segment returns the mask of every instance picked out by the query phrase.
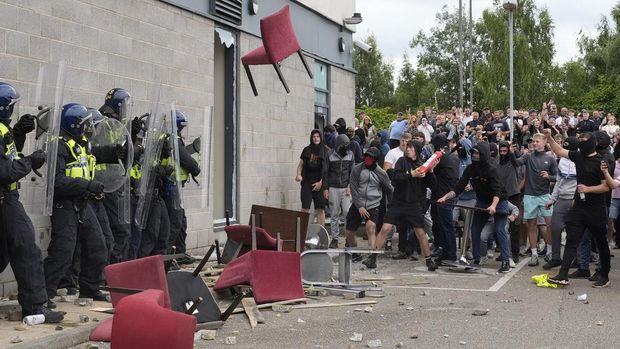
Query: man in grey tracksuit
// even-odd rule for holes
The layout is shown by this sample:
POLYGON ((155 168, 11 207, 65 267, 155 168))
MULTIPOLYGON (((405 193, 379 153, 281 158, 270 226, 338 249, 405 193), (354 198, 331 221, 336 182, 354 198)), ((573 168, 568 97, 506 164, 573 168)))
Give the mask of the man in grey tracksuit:
MULTIPOLYGON (((552 258, 542 268, 548 270, 554 267, 560 266, 562 262, 560 253, 561 245, 561 234, 565 227, 566 216, 573 204, 574 197, 577 186, 576 168, 575 163, 565 158, 561 158, 558 165, 558 170, 557 179, 552 193, 550 198, 546 204, 547 208, 553 205, 552 224, 551 228, 552 234, 552 258)), ((578 139, 573 136, 567 138, 563 143, 563 147, 570 151, 575 151, 578 147, 578 139)))
POLYGON ((324 183, 324 197, 329 200, 331 227, 331 234, 332 240, 330 244, 330 248, 338 248, 338 243, 337 237, 340 235, 339 223, 340 219, 346 218, 351 204, 351 193, 349 187, 349 180, 354 163, 354 155, 350 148, 350 139, 344 134, 340 134, 336 139, 334 148, 328 154, 328 168, 327 183, 324 183))
POLYGON ((374 246, 376 235, 376 223, 379 216, 379 206, 383 194, 390 195, 394 190, 390 180, 387 174, 377 163, 380 157, 380 152, 376 147, 371 147, 365 151, 363 158, 363 162, 354 166, 350 178, 350 182, 351 194, 353 203, 346 217, 346 232, 347 246, 352 247, 358 246, 355 237, 355 232, 364 218, 366 222, 365 225, 369 246, 374 246))

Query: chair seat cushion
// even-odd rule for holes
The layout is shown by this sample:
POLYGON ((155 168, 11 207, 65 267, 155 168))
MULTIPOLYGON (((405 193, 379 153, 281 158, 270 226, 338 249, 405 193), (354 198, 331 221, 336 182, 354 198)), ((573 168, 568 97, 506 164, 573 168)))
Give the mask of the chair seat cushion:
POLYGON ((247 65, 263 65, 276 63, 270 61, 266 53, 264 46, 261 46, 251 51, 246 54, 241 58, 242 64, 247 65))

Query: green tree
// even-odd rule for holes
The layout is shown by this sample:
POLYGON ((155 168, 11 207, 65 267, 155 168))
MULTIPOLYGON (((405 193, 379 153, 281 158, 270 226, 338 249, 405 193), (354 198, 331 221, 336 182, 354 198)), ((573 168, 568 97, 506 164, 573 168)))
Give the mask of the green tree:
MULTIPOLYGON (((553 43, 553 22, 547 10, 537 8, 533 0, 520 0, 514 15, 514 98, 515 107, 522 108, 539 107, 541 102, 553 96, 553 78, 558 76, 559 72, 552 62, 555 51, 553 43)), ((508 21, 508 12, 501 7, 500 1, 494 0, 494 9, 488 9, 484 11, 481 19, 476 26, 481 52, 481 61, 476 64, 474 70, 475 91, 473 95, 479 97, 478 105, 488 106, 492 108, 505 108, 509 103, 509 45, 507 25, 508 21)))
POLYGON ((383 60, 383 56, 377 46, 376 38, 372 35, 363 40, 372 47, 372 52, 366 52, 354 47, 353 63, 353 67, 357 70, 358 74, 356 78, 356 107, 365 106, 375 107, 379 108, 391 106, 394 91, 393 78, 393 66, 383 60))
POLYGON ((436 88, 434 83, 421 68, 415 69, 411 63, 406 53, 403 57, 403 65, 398 76, 397 85, 394 96, 394 110, 399 111, 404 111, 408 108, 414 109, 419 109, 429 105, 433 105, 433 94, 436 88))
MULTIPOLYGON (((443 6, 440 12, 435 16, 437 24, 430 29, 430 34, 426 34, 422 31, 415 35, 410 42, 410 48, 421 48, 422 52, 417 57, 419 68, 434 81, 428 84, 423 94, 431 96, 433 100, 436 93, 438 107, 443 110, 459 104, 459 68, 458 64, 459 52, 459 42, 458 38, 459 26, 459 16, 458 9, 450 12, 447 6, 443 6)), ((464 72, 468 64, 469 44, 467 38, 468 18, 464 14, 463 19, 464 36, 463 43, 464 50, 463 61, 464 72)), ((477 40, 474 36, 473 57, 479 57, 479 50, 476 44, 477 40)), ((464 87, 465 99, 469 96, 468 86, 466 83, 464 87)), ((434 105, 434 102, 427 105, 434 105)))

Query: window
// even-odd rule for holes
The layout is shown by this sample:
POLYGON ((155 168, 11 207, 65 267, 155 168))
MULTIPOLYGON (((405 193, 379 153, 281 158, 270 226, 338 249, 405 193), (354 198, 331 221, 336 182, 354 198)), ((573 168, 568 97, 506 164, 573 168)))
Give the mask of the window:
POLYGON ((330 123, 329 108, 329 87, 328 82, 329 80, 328 65, 315 60, 314 86, 315 84, 315 128, 322 130, 324 126, 330 123))

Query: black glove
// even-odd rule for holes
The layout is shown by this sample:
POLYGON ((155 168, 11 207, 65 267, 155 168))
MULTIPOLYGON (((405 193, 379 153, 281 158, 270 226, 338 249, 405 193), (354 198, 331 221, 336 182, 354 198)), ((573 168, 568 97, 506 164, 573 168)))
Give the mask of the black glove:
POLYGON ((164 141, 161 152, 161 159, 164 159, 170 157, 170 150, 169 138, 165 138, 164 141))
POLYGON ((36 170, 42 167, 46 160, 46 155, 44 151, 42 150, 38 150, 33 153, 27 156, 26 158, 30 160, 31 164, 32 170, 36 170))
POLYGON ((141 132, 139 131, 142 131, 144 127, 144 123, 137 117, 134 117, 134 118, 131 123, 131 132, 132 138, 133 138, 141 132))
POLYGON ((87 190, 91 193, 96 195, 100 195, 103 194, 104 190, 104 184, 96 180, 91 180, 89 184, 88 185, 87 190))
POLYGON ((13 128, 13 130, 16 134, 21 135, 25 135, 35 129, 35 116, 30 114, 23 114, 13 128))
POLYGON ((127 149, 126 145, 117 144, 116 147, 116 154, 118 159, 124 162, 126 160, 127 156, 127 149))

